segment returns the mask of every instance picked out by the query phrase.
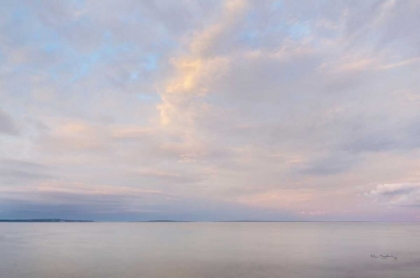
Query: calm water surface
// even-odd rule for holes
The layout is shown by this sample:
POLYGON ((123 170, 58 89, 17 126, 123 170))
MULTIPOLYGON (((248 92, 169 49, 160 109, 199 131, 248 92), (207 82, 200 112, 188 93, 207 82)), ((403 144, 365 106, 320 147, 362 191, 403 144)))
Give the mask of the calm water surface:
POLYGON ((335 277, 420 277, 420 223, 208 223, 0 223, 0 278, 85 278, 104 278, 108 277, 123 278, 145 278, 230 277, 234 278, 275 277, 317 277, 322 278, 335 277), (397 256, 397 260, 390 257, 382 259, 379 255, 388 255, 397 256), (380 258, 371 258, 373 254, 380 258))

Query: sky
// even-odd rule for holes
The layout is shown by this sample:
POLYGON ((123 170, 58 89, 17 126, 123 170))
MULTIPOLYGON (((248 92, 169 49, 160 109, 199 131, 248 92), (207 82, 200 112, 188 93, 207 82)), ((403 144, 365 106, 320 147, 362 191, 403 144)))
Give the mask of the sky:
POLYGON ((420 2, 415 0, 334 1, 254 0, 177 0, 72 0, 66 1, 44 0, 2 0, 0 4, 0 218, 47 218, 90 219, 100 221, 140 221, 158 219, 198 221, 258 220, 285 221, 420 221, 420 27, 420 2))

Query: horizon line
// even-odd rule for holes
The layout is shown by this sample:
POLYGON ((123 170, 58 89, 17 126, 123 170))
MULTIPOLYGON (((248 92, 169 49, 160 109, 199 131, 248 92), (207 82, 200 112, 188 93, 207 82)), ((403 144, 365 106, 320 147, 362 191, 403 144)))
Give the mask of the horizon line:
POLYGON ((324 223, 343 223, 347 222, 358 223, 420 223, 420 220, 406 221, 378 220, 177 220, 163 219, 141 220, 131 220, 127 221, 121 220, 115 220, 107 221, 87 219, 75 219, 53 218, 24 218, 19 219, 0 219, 0 222, 6 223, 7 222, 50 222, 54 223, 65 222, 93 223, 317 223, 315 222, 324 223))

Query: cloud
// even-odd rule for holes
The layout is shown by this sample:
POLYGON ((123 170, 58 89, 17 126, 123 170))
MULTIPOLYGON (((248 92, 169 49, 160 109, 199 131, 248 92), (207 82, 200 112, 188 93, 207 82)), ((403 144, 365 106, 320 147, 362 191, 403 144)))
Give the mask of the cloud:
MULTIPOLYGON (((67 207, 77 210, 81 207, 88 207, 91 214, 101 214, 118 211, 122 213, 125 211, 139 211, 143 210, 147 211, 147 204, 151 202, 158 206, 159 203, 165 203, 173 198, 156 190, 145 190, 121 186, 97 185, 67 182, 41 182, 36 185, 12 187, 0 187, 1 197, 6 203, 15 202, 20 205, 12 210, 20 209, 19 207, 31 206, 36 208, 36 204, 42 205, 43 204, 54 207, 67 207)), ((47 209, 44 213, 48 213, 47 209)))
POLYGON ((12 135, 16 135, 19 133, 18 129, 16 125, 10 116, 4 112, 0 110, 0 134, 12 135))
POLYGON ((20 160, 12 159, 0 159, 0 181, 3 187, 11 185, 19 186, 31 184, 35 182, 42 181, 50 180, 54 178, 51 172, 51 168, 45 165, 37 163, 20 160))
POLYGON ((354 157, 345 153, 339 153, 339 154, 318 158, 313 161, 307 163, 303 165, 299 171, 302 173, 312 175, 332 175, 342 173, 350 170, 355 163, 356 157, 354 157))
POLYGON ((232 49, 235 45, 235 36, 237 31, 236 29, 240 23, 242 23, 247 10, 249 6, 246 0, 228 0, 223 3, 221 19, 218 22, 206 27, 202 30, 196 32, 190 44, 191 52, 197 55, 204 57, 216 54, 222 54, 227 51, 232 51, 232 49))
POLYGON ((420 206, 420 184, 412 183, 398 183, 394 184, 382 184, 378 185, 372 190, 364 194, 367 196, 373 198, 378 202, 381 202, 389 205, 396 206, 402 206, 415 207, 420 206))
POLYGON ((47 138, 44 138, 45 142, 46 148, 55 150, 56 151, 62 150, 65 151, 87 151, 91 150, 93 151, 100 150, 106 147, 104 135, 100 128, 93 125, 88 124, 84 122, 72 121, 64 121, 61 125, 56 128, 47 138))

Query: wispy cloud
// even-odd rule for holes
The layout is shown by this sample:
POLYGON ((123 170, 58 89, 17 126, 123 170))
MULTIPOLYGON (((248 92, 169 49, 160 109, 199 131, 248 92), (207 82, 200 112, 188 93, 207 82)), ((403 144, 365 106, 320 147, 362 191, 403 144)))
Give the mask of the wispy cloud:
POLYGON ((4 112, 0 110, 0 133, 8 135, 17 135, 18 133, 18 129, 15 123, 11 117, 7 114, 4 112))
POLYGON ((373 198, 378 202, 381 202, 388 205, 399 206, 407 206, 420 207, 420 184, 406 183, 398 183, 394 184, 382 184, 375 186, 377 187, 364 195, 373 198))

